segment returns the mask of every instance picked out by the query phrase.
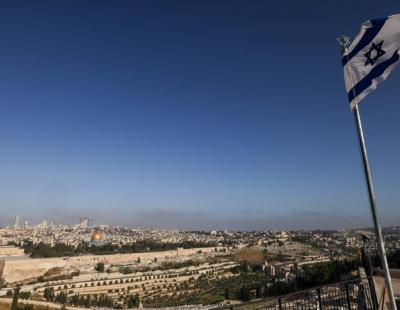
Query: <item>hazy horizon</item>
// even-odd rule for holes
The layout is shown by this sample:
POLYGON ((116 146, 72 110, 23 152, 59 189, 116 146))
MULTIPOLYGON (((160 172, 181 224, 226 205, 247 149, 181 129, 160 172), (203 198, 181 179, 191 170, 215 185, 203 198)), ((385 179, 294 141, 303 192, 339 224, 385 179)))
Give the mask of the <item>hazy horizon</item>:
MULTIPOLYGON (((94 226, 101 225, 106 225, 128 227, 141 227, 159 229, 202 230, 236 230, 240 231, 263 230, 322 230, 351 229, 372 228, 372 223, 368 214, 362 216, 354 214, 350 216, 338 214, 334 212, 328 213, 320 213, 312 211, 296 212, 286 215, 267 216, 260 211, 256 211, 244 210, 241 216, 212 217, 204 213, 198 213, 180 212, 175 210, 159 209, 158 210, 138 211, 134 217, 130 217, 125 214, 116 215, 110 210, 103 210, 95 215, 97 213, 84 213, 80 215, 68 212, 59 212, 55 215, 42 218, 36 216, 28 217, 25 215, 16 214, 20 217, 21 227, 26 219, 30 226, 38 224, 44 220, 57 224, 68 225, 79 223, 79 217, 93 217, 94 226)), ((382 217, 381 220, 382 227, 399 226, 400 217, 382 217)), ((2 218, 1 227, 9 226, 13 224, 15 217, 10 215, 2 218)))

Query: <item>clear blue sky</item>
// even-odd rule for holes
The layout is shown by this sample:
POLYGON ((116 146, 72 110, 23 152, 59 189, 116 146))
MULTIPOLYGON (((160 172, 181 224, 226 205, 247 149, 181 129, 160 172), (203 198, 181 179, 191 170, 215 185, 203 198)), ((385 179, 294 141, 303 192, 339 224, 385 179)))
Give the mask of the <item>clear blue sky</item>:
MULTIPOLYGON (((341 34, 356 35, 363 21, 400 12, 400 1, 370 1, 151 1, 138 1, 3 1, 0 6, 0 195, 1 225, 8 224, 15 214, 33 222, 46 218, 60 223, 75 222, 83 215, 93 215, 97 223, 187 228, 229 228, 246 229, 351 227, 370 225, 369 208, 353 118, 346 100, 337 36, 341 34)), ((361 107, 382 220, 386 225, 399 224, 400 151, 398 134, 400 129, 399 68, 379 89, 365 99, 361 107)))

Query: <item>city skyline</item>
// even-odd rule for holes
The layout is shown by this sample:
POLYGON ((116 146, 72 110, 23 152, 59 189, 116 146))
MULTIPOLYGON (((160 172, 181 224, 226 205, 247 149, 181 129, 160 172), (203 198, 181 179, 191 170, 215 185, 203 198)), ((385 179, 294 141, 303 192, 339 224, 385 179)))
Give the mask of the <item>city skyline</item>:
MULTIPOLYGON (((38 222, 45 218, 60 223, 67 223, 84 214, 89 214, 101 222, 114 225, 204 229, 255 229, 346 228, 371 226, 370 214, 353 119, 347 103, 339 52, 336 37, 342 34, 355 35, 364 20, 395 14, 399 8, 398 4, 385 0, 378 9, 373 1, 347 3, 343 11, 344 2, 326 3, 314 1, 299 4, 292 1, 239 3, 205 1, 194 3, 175 1, 151 3, 138 1, 133 3, 81 2, 78 10, 68 2, 10 3, 2 5, 0 34, 8 47, 1 50, 0 97, 2 111, 0 115, 0 167, 3 176, 0 180, 0 226, 9 225, 16 215, 38 222)), ((400 184, 399 146, 396 142, 400 128, 396 98, 400 76, 397 70, 383 86, 361 104, 382 226, 396 225, 400 218, 398 188, 400 184)))
MULTIPOLYGON (((125 222, 123 220, 113 221, 104 217, 104 220, 84 216, 76 217, 76 215, 57 221, 52 218, 31 218, 15 215, 9 223, 1 224, 0 227, 7 227, 23 229, 28 229, 36 227, 40 228, 49 227, 53 225, 58 226, 107 227, 126 227, 133 228, 137 227, 154 229, 158 229, 192 231, 222 231, 226 230, 233 231, 256 231, 289 230, 297 231, 306 230, 332 230, 355 229, 372 229, 372 224, 368 223, 368 217, 361 217, 345 218, 332 213, 329 222, 325 220, 326 215, 307 212, 294 214, 289 217, 281 217, 263 218, 259 213, 257 218, 246 215, 240 218, 227 217, 221 218, 210 218, 203 214, 182 214, 174 213, 170 210, 157 210, 153 212, 143 213, 133 221, 130 220, 125 222), (298 226, 288 224, 292 216, 300 217, 298 226), (339 221, 340 225, 336 224, 331 223, 339 221), (15 225, 17 218, 19 225, 15 225), (163 218, 162 222, 157 219, 163 218), (196 224, 192 223, 196 220, 196 224)), ((400 218, 381 218, 383 228, 397 227, 400 218)))

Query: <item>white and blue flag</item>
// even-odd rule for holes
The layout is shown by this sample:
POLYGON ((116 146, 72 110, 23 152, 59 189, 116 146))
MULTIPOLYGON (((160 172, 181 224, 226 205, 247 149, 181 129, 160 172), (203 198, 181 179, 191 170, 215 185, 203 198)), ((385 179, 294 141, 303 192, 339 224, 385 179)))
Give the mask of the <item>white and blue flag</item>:
POLYGON ((377 87, 378 84, 384 81, 399 62, 400 57, 399 53, 400 49, 400 13, 386 18, 367 21, 362 26, 361 30, 343 54, 342 59, 346 89, 350 104, 352 108, 357 104, 368 94, 377 87))

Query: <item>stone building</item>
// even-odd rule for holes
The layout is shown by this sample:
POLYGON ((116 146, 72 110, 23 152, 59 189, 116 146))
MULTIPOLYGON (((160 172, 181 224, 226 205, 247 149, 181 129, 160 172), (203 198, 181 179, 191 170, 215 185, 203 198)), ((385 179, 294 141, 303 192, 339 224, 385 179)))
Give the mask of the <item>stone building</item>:
POLYGON ((0 246, 0 257, 3 256, 20 256, 24 255, 24 250, 20 248, 13 246, 0 246))

